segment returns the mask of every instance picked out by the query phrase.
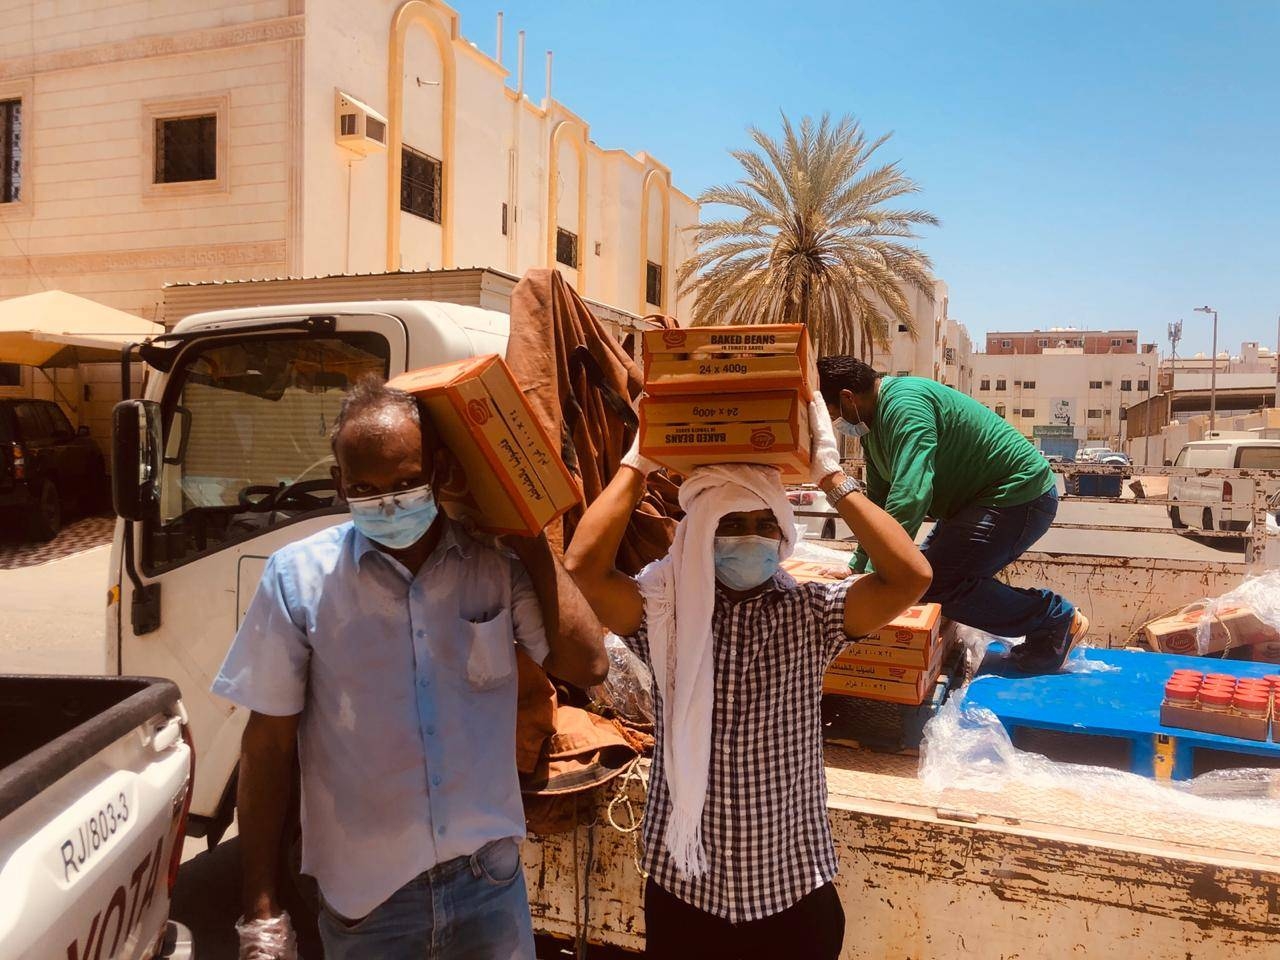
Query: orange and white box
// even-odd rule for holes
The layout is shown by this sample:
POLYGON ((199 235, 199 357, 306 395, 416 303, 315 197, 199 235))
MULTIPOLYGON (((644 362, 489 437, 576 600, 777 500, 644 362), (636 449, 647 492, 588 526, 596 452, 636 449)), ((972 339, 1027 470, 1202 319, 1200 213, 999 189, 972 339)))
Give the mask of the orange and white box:
POLYGON ((557 453, 557 447, 542 427, 504 360, 499 355, 488 355, 408 372, 392 379, 388 385, 417 396, 445 446, 458 458, 466 477, 460 485, 436 491, 442 506, 454 517, 470 516, 481 530, 494 534, 535 535, 581 501, 581 489, 557 453))
POLYGON ((783 390, 796 390, 807 403, 818 388, 816 357, 805 326, 797 324, 680 328, 645 332, 643 340, 643 358, 646 392, 652 395, 697 395, 783 390))
POLYGON ((717 463, 748 463, 778 467, 785 481, 807 482, 810 477, 810 435, 808 406, 795 390, 789 391, 696 396, 644 396, 639 405, 641 454, 677 472, 686 474, 698 466, 717 463))

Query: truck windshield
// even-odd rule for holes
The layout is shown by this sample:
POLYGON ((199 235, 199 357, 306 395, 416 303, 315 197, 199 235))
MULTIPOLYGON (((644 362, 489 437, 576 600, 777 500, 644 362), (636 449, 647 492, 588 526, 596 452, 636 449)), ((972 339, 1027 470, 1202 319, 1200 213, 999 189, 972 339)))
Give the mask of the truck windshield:
POLYGON ((387 376, 389 347, 379 334, 363 332, 325 336, 283 335, 217 340, 189 348, 176 364, 165 392, 163 411, 166 429, 159 518, 150 524, 144 553, 147 568, 166 567, 333 505, 337 491, 331 475, 330 431, 344 396, 361 376, 387 376))

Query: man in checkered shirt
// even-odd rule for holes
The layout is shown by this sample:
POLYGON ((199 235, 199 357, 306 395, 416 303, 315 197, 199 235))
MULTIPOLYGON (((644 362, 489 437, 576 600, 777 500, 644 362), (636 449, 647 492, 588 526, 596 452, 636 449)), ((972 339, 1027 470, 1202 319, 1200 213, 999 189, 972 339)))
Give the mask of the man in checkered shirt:
MULTIPOLYGON (((720 515, 714 530, 715 589, 710 622, 712 655, 710 741, 695 868, 681 869, 675 851, 689 848, 672 842, 673 790, 669 762, 678 764, 690 738, 688 728, 664 719, 665 691, 659 681, 663 659, 650 646, 656 612, 649 591, 614 567, 618 546, 654 465, 632 448, 617 475, 584 515, 564 561, 601 621, 655 668, 656 745, 643 830, 647 955, 655 957, 775 958, 781 956, 836 960, 843 942, 844 913, 832 883, 838 867, 827 812, 820 715, 822 678, 829 663, 848 641, 880 628, 917 600, 930 584, 930 567, 905 531, 842 474, 829 414, 820 397, 810 406, 813 476, 874 563, 874 572, 860 579, 799 585, 778 565, 782 547, 794 539, 778 509, 739 510, 720 515)), ((720 476, 713 467, 693 472, 685 486, 720 476)), ((779 478, 769 476, 787 514, 779 478)), ((673 674, 689 659, 684 646, 673 674)), ((673 590, 692 589, 682 577, 673 590)), ((677 546, 691 550, 677 532, 677 546)))

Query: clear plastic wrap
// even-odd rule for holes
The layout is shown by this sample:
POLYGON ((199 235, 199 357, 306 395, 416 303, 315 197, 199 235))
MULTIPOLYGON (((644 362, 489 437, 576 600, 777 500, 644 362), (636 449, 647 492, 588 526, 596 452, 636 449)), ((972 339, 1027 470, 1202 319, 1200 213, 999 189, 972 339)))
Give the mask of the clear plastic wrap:
POLYGON ((609 671, 606 679, 595 691, 597 700, 615 710, 622 717, 634 723, 649 724, 654 723, 654 708, 652 692, 652 674, 644 662, 631 651, 617 635, 610 633, 605 636, 605 647, 609 660, 609 671))
POLYGON ((1280 631, 1280 569, 1273 569, 1261 575, 1248 577, 1236 588, 1218 597, 1206 600, 1203 606, 1203 613, 1197 629, 1197 647, 1202 656, 1209 651, 1212 625, 1222 612, 1229 608, 1242 606, 1250 608, 1262 623, 1275 630, 1280 631))
POLYGON ((283 911, 280 916, 264 920, 245 921, 242 917, 237 921, 235 928, 239 938, 238 960, 299 960, 296 935, 288 913, 283 911))
MULTIPOLYGON (((1187 781, 1162 782, 1115 769, 1052 761, 1042 755, 1017 749, 997 717, 986 708, 967 703, 962 691, 948 700, 924 728, 918 777, 930 791, 967 790, 998 793, 1017 785, 1070 791, 1086 803, 1099 796, 1123 797, 1126 805, 1139 810, 1146 803, 1153 809, 1180 810, 1190 814, 1274 828, 1280 821, 1280 770, 1244 769, 1218 771, 1187 781)), ((972 683, 984 683, 981 676, 972 683)))

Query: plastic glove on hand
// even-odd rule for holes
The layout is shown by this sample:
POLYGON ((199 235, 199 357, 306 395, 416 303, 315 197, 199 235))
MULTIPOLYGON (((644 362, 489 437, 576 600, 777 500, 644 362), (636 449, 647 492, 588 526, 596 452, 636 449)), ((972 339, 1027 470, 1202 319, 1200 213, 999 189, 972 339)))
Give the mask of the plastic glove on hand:
POLYGON ((821 394, 815 392, 809 406, 809 415, 811 446, 811 479, 816 485, 833 474, 841 472, 841 464, 831 416, 821 394))
POLYGON ((621 465, 632 467, 646 477, 660 469, 661 465, 640 454, 640 442, 638 433, 630 448, 621 460, 621 465))
POLYGON ((262 920, 245 921, 243 917, 234 925, 239 938, 238 960, 299 960, 296 935, 287 912, 282 912, 278 917, 262 920))

